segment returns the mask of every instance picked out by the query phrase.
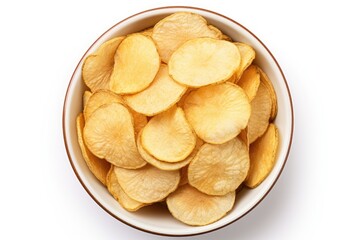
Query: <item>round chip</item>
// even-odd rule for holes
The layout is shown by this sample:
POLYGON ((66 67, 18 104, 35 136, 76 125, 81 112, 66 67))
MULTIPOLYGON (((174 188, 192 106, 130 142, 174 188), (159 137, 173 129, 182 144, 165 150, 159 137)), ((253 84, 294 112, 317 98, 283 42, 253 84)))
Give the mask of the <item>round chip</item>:
POLYGON ((90 91, 84 91, 83 98, 83 109, 84 109, 89 99, 92 94, 90 91))
POLYGON ((142 207, 146 206, 147 204, 139 202, 129 197, 124 191, 119 184, 115 172, 114 174, 113 166, 112 166, 108 174, 106 179, 106 183, 108 190, 110 193, 118 202, 123 208, 129 211, 136 211, 142 207))
POLYGON ((240 54, 237 48, 233 43, 223 40, 208 38, 197 38, 188 41, 182 45, 174 52, 169 61, 169 73, 173 78, 176 81, 187 86, 194 87, 198 87, 223 82, 230 78, 238 67, 240 63, 240 54))
POLYGON ((237 81, 237 85, 239 85, 246 93, 249 98, 250 103, 253 99, 254 99, 258 90, 260 83, 260 73, 257 66, 253 65, 251 65, 244 71, 240 79, 240 80, 237 81))
POLYGON ((211 195, 223 195, 236 190, 239 185, 245 180, 250 166, 249 155, 247 147, 244 143, 237 138, 235 138, 223 144, 214 145, 212 144, 204 144, 189 165, 188 172, 188 183, 202 192, 211 195))
POLYGON ((251 188, 254 188, 260 184, 269 174, 273 168, 275 164, 276 160, 276 155, 279 142, 278 129, 274 124, 270 124, 264 135, 257 139, 254 143, 250 145, 250 161, 251 161, 249 173, 245 182, 245 185, 251 188))
POLYGON ((77 118, 76 121, 77 132, 78 142, 84 159, 89 169, 99 181, 105 185, 106 183, 106 176, 110 168, 111 164, 104 160, 99 158, 92 154, 86 146, 85 147, 83 136, 83 131, 85 123, 85 121, 84 117, 82 113, 80 113, 77 118))
POLYGON ((84 82, 91 90, 92 93, 99 89, 109 89, 109 85, 110 77, 112 73, 114 65, 114 56, 117 48, 124 38, 122 35, 121 37, 117 37, 110 40, 102 44, 96 52, 88 56, 85 60, 82 69, 82 75, 84 82))
POLYGON ((179 183, 180 179, 180 174, 179 170, 171 171, 167 171, 161 170, 149 164, 139 169, 127 169, 115 167, 114 170, 120 185, 126 194, 130 197, 140 202, 147 203, 152 203, 160 201, 167 197, 171 192, 175 191, 179 183))
POLYGON ((143 167, 146 163, 138 152, 135 141, 133 122, 132 117, 128 109, 121 104, 117 103, 111 103, 103 105, 93 112, 87 120, 84 129, 84 139, 87 146, 92 153, 98 157, 106 159, 109 162, 116 166, 133 169, 143 167))
POLYGON ((238 86, 231 83, 227 82, 221 84, 208 86, 192 91, 185 100, 184 110, 186 115, 186 117, 198 136, 206 142, 216 144, 220 144, 230 140, 239 134, 241 130, 247 126, 251 111, 249 100, 245 92, 238 86))
POLYGON ((187 184, 180 187, 173 193, 168 196, 166 202, 169 210, 174 217, 184 223, 190 225, 196 226, 200 226, 207 225, 216 221, 220 219, 228 213, 233 207, 235 200, 235 191, 234 191, 222 196, 211 196, 203 193, 194 188, 187 184))
POLYGON ((168 72, 168 68, 166 64, 161 64, 159 71, 156 76, 154 80, 149 87, 142 91, 138 93, 132 95, 128 95, 124 96, 124 99, 128 105, 134 110, 140 113, 144 114, 148 116, 152 116, 164 111, 176 104, 176 103, 186 91, 186 87, 177 83, 169 76, 168 72))
POLYGON ((139 92, 143 90, 149 86, 158 72, 160 65, 160 58, 153 40, 149 37, 139 33, 137 34, 132 34, 128 36, 122 41, 117 50, 115 56, 114 70, 113 70, 110 81, 110 90, 119 94, 131 94, 139 92))
POLYGON ((182 109, 175 106, 168 110, 153 117, 144 128, 141 137, 141 144, 146 151, 157 159, 168 162, 178 162, 183 160, 188 157, 195 147, 196 143, 196 136, 185 117, 185 115, 182 109))
POLYGON ((239 52, 240 52, 241 59, 240 64, 235 73, 236 79, 237 79, 236 83, 238 82, 241 77, 245 69, 252 63, 255 58, 256 51, 249 45, 244 43, 235 42, 237 43, 233 43, 237 46, 239 52))
POLYGON ((260 77, 261 81, 268 90, 271 98, 272 106, 271 110, 270 121, 273 121, 275 118, 277 114, 277 108, 278 110, 277 103, 277 98, 275 90, 272 83, 266 73, 260 68, 258 68, 260 73, 260 77))
POLYGON ((168 63, 169 60, 174 51, 187 41, 191 39, 202 37, 220 38, 218 29, 215 30, 214 27, 209 27, 206 20, 201 16, 197 14, 188 12, 179 12, 168 16, 160 21, 154 26, 153 30, 152 37, 156 43, 160 55, 163 62, 168 63))

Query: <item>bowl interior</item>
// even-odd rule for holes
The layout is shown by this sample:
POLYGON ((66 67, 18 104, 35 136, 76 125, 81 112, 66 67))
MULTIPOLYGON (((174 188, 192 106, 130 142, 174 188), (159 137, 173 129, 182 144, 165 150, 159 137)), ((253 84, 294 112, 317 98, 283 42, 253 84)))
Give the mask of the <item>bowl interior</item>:
POLYGON ((110 214, 121 221, 136 228, 152 233, 168 235, 189 235, 207 232, 224 226, 242 217, 259 203, 271 189, 279 176, 285 164, 291 143, 293 124, 293 112, 290 93, 284 76, 276 60, 261 41, 243 26, 219 14, 202 9, 183 7, 169 7, 149 10, 130 17, 118 23, 98 38, 85 54, 76 68, 70 82, 64 104, 63 123, 64 139, 70 161, 75 173, 86 190, 101 207, 110 214), (96 50, 102 43, 114 37, 139 31, 152 26, 161 19, 170 14, 178 11, 191 11, 200 14, 207 19, 209 23, 217 27, 234 40, 250 44, 256 51, 256 63, 267 73, 273 84, 278 97, 278 113, 275 122, 279 130, 280 140, 277 161, 272 171, 265 181, 255 189, 251 190, 245 188, 237 194, 236 202, 233 210, 220 220, 207 226, 195 227, 188 226, 174 219, 167 210, 166 205, 158 204, 141 209, 137 212, 131 213, 123 209, 113 198, 102 184, 94 177, 85 164, 77 142, 76 127, 76 117, 82 110, 82 94, 86 88, 81 77, 81 67, 85 57, 96 50))

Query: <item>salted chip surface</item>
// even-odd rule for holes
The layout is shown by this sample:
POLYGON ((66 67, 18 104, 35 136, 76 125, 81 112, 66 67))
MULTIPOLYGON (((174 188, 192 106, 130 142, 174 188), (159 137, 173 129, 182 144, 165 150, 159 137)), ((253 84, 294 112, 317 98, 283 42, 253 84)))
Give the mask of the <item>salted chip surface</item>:
POLYGON ((133 122, 132 117, 128 109, 119 103, 109 103, 102 106, 95 110, 86 121, 84 129, 84 139, 87 146, 92 153, 98 157, 106 159, 109 162, 116 166, 133 169, 143 167, 146 163, 139 154, 135 141, 133 122))
POLYGON ((186 117, 198 136, 206 142, 216 144, 220 144, 230 140, 239 134, 241 130, 246 127, 251 113, 250 104, 246 93, 238 86, 232 83, 227 82, 221 84, 208 86, 192 91, 185 100, 184 109, 186 117))
POLYGON ((160 201, 167 197, 167 196, 177 188, 180 180, 180 174, 179 170, 167 171, 161 170, 149 164, 139 169, 127 169, 116 167, 114 169, 116 175, 119 183, 122 188, 127 195, 132 198, 140 202, 147 203, 152 203, 160 201))
POLYGON ((237 85, 239 85, 246 93, 249 98, 250 103, 255 97, 260 84, 260 73, 258 67, 255 65, 251 65, 244 71, 239 81, 237 81, 237 85))
POLYGON ((235 73, 237 81, 236 82, 239 80, 243 73, 246 68, 247 70, 247 67, 251 65, 251 64, 255 58, 256 54, 255 50, 249 45, 244 43, 237 42, 233 43, 236 45, 240 53, 241 59, 240 64, 235 73))
POLYGON ((248 125, 248 136, 250 145, 253 142, 265 132, 268 127, 270 115, 271 115, 272 103, 269 91, 261 81, 255 98, 251 101, 251 114, 248 125))
POLYGON ((184 112, 181 108, 175 106, 170 109, 151 118, 148 123, 144 128, 141 135, 141 144, 146 151, 157 159, 168 162, 178 162, 183 160, 190 155, 190 153, 194 150, 196 143, 196 136, 186 118, 184 112))
POLYGON ((131 95, 125 95, 124 98, 128 106, 129 106, 134 110, 140 113, 144 114, 148 116, 152 116, 162 112, 166 110, 175 105, 186 91, 187 87, 176 82, 171 78, 168 72, 168 68, 166 64, 161 64, 159 71, 156 76, 154 80, 149 87, 142 91, 138 93, 131 95))
POLYGON ((263 136, 258 139, 252 144, 250 146, 250 161, 251 161, 249 173, 247 178, 245 182, 245 185, 251 188, 254 188, 260 184, 269 174, 273 168, 275 164, 276 160, 276 155, 278 147, 279 141, 279 137, 278 130, 275 124, 271 123, 266 131, 263 136))
POLYGON ((149 86, 155 77, 160 67, 160 58, 156 48, 155 44, 151 38, 142 34, 136 33, 128 36, 123 40, 117 49, 114 59, 114 68, 110 80, 110 90, 118 94, 131 94, 139 92, 143 90, 149 86))
POLYGON ((233 207, 235 200, 235 191, 234 191, 222 196, 211 196, 203 193, 194 188, 187 184, 180 187, 173 193, 168 196, 166 200, 167 205, 169 210, 174 217, 180 221, 186 224, 196 226, 200 226, 207 225, 216 221, 220 219, 228 213, 233 207))
POLYGON ((129 211, 135 211, 141 208, 142 207, 147 205, 147 204, 139 202, 129 197, 124 191, 119 184, 115 172, 114 174, 113 165, 108 173, 106 180, 106 183, 108 190, 113 197, 117 200, 122 207, 129 211))
POLYGON ((214 29, 214 27, 209 27, 206 20, 201 16, 197 14, 189 12, 179 12, 168 16, 161 20, 154 26, 153 30, 152 37, 156 43, 160 55, 163 62, 168 63, 171 56, 175 50, 188 40, 201 37, 220 38, 218 29, 214 29))
POLYGON ((218 144, 216 145, 207 143, 203 145, 189 165, 188 172, 188 183, 202 192, 211 195, 223 195, 236 190, 241 183, 245 180, 249 169, 250 163, 248 150, 246 145, 242 141, 235 137, 235 138, 223 144, 218 144))
POLYGON ((224 82, 232 76, 240 64, 240 54, 236 46, 232 43, 227 41, 210 38, 197 38, 188 41, 182 45, 174 52, 169 61, 169 73, 173 78, 173 79, 181 84, 192 87, 199 87, 217 83, 224 82))
POLYGON ((270 121, 273 121, 275 118, 277 114, 278 109, 277 102, 277 96, 275 90, 271 81, 265 72, 260 68, 259 69, 261 80, 261 81, 265 86, 268 90, 271 98, 272 106, 271 110, 270 121))
POLYGON ((77 132, 78 142, 84 159, 87 165, 90 170, 99 181, 105 185, 106 183, 106 177, 111 165, 111 164, 104 160, 97 157, 90 151, 89 150, 84 143, 83 135, 83 131, 85 123, 84 115, 81 112, 77 117, 76 122, 77 132))
POLYGON ((124 36, 120 36, 122 37, 117 37, 110 40, 102 44, 97 51, 87 57, 84 62, 82 69, 82 75, 84 82, 91 90, 92 93, 99 89, 109 89, 109 85, 110 77, 112 73, 114 64, 114 56, 117 49, 120 44, 124 38, 124 36))

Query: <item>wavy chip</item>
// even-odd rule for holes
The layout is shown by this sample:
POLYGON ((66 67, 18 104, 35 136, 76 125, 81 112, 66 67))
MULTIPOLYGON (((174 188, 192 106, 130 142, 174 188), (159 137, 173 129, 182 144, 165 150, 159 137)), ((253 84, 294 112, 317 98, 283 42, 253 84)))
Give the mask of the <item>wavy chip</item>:
POLYGON ((239 85, 246 93, 249 98, 250 103, 253 99, 254 99, 258 90, 260 83, 260 73, 258 67, 255 65, 250 65, 243 73, 239 81, 237 81, 237 85, 239 85))
POLYGON ((232 76, 240 64, 240 54, 237 48, 233 43, 223 40, 208 38, 197 38, 188 41, 182 45, 174 52, 169 61, 169 73, 173 78, 173 79, 181 84, 191 87, 199 87, 217 83, 224 82, 232 76))
POLYGON ((188 157, 195 147, 196 143, 196 136, 188 122, 182 109, 176 106, 151 118, 147 125, 145 126, 141 135, 141 144, 146 151, 157 159, 167 162, 178 162, 183 160, 188 157))
POLYGON ((81 113, 77 116, 76 123, 78 141, 83 157, 89 169, 100 182, 105 185, 106 183, 106 176, 109 170, 111 165, 108 162, 103 159, 101 159, 92 154, 92 152, 88 149, 84 143, 83 135, 83 131, 85 123, 84 115, 81 113))
POLYGON ((180 180, 180 174, 179 170, 167 171, 161 170, 149 164, 139 169, 127 169, 115 167, 114 170, 120 185, 126 194, 130 197, 140 202, 147 203, 152 203, 161 201, 177 188, 180 180))
POLYGON ((117 49, 114 59, 114 68, 110 80, 110 90, 118 94, 131 94, 139 92, 148 87, 154 79, 160 67, 160 58, 155 44, 151 38, 142 34, 136 33, 138 34, 132 34, 126 37, 121 43, 117 49))
POLYGON ((91 90, 92 93, 99 89, 109 89, 109 85, 110 77, 113 71, 114 63, 114 56, 117 49, 120 44, 125 37, 121 36, 122 37, 117 37, 110 40, 104 43, 100 46, 96 52, 90 55, 85 59, 82 69, 82 75, 84 82, 91 90))
POLYGON ((244 43, 237 42, 233 43, 236 45, 240 53, 241 59, 240 64, 235 73, 235 74, 237 81, 235 82, 236 84, 238 80, 239 81, 245 69, 247 69, 247 67, 251 65, 251 64, 255 58, 256 53, 254 49, 249 45, 244 43))
POLYGON ((211 196, 203 193, 194 188, 187 184, 180 187, 173 193, 168 196, 166 200, 167 205, 169 210, 174 217, 180 221, 189 225, 200 226, 207 225, 216 221, 220 219, 228 213, 233 207, 235 200, 235 193, 234 191, 222 196, 211 196))
POLYGON ((219 30, 208 26, 206 20, 201 16, 197 14, 188 12, 179 12, 173 14, 166 17, 160 21, 154 26, 152 36, 158 48, 161 58, 163 62, 168 63, 170 58, 174 51, 187 41, 191 39, 203 37, 219 38, 219 30))
POLYGON ((223 195, 236 190, 246 177, 250 166, 249 155, 247 147, 244 143, 237 138, 235 138, 225 143, 216 145, 210 144, 204 144, 189 165, 188 172, 188 183, 202 192, 211 195, 223 195))
POLYGON ((239 134, 241 130, 247 126, 251 111, 249 100, 245 92, 238 86, 231 83, 227 82, 221 84, 208 86, 192 91, 185 100, 184 110, 186 115, 186 117, 198 136, 206 142, 216 144, 220 144, 230 140, 239 134))
POLYGON ((149 87, 142 91, 138 93, 132 95, 128 95, 124 96, 124 99, 128 105, 134 110, 140 113, 144 114, 148 116, 152 116, 165 111, 175 105, 186 91, 187 87, 176 82, 169 76, 168 72, 168 68, 166 64, 161 64, 159 71, 156 76, 154 80, 149 87))
POLYGON ((133 169, 143 167, 146 163, 138 152, 135 141, 133 122, 132 117, 128 109, 119 103, 109 103, 102 106, 95 110, 86 121, 84 129, 84 139, 87 146, 92 153, 98 157, 106 159, 109 162, 116 166, 133 169))
POLYGON ((262 136, 252 144, 250 146, 250 161, 251 161, 249 173, 247 178, 245 182, 245 185, 251 188, 254 188, 260 184, 269 174, 273 168, 275 164, 276 160, 276 155, 278 147, 279 141, 278 128, 273 124, 269 124, 269 126, 263 136, 262 136))
POLYGON ((263 83, 268 90, 271 98, 272 105, 270 117, 270 121, 273 121, 275 118, 277 114, 277 108, 278 110, 277 102, 277 98, 275 90, 271 81, 265 72, 260 68, 259 69, 261 82, 263 83))

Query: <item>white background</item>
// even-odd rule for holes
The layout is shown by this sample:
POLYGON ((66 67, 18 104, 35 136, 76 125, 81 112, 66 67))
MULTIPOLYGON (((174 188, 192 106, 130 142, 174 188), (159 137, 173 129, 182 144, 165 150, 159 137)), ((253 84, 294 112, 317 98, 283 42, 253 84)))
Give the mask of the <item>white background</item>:
POLYGON ((272 52, 282 67, 289 84, 294 102, 295 116, 295 130, 292 149, 286 166, 278 182, 264 201, 248 215, 227 227, 212 233, 194 237, 192 239, 257 239, 360 239, 358 220, 360 212, 359 182, 360 162, 360 127, 359 61, 360 51, 360 17, 358 4, 354 1, 282 1, 278 0, 266 1, 159 1, 43 1, 1 1, 0 6, 0 140, 0 167, 0 239, 167 239, 141 232, 119 222, 102 210, 83 189, 69 164, 62 138, 62 106, 69 79, 80 58, 97 37, 110 27, 127 16, 150 8, 172 5, 190 5, 209 9, 227 16, 244 25, 259 37, 272 52))

